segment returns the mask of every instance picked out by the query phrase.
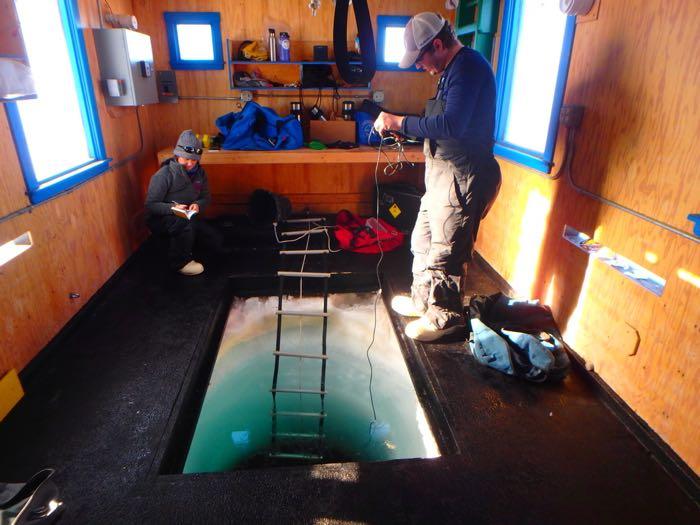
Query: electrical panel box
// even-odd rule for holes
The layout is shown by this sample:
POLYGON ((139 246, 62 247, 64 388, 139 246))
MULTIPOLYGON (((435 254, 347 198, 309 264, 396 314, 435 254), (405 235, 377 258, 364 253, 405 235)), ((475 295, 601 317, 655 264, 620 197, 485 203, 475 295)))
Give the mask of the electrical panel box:
POLYGON ((150 36, 127 29, 94 29, 93 33, 98 57, 104 96, 108 105, 121 106, 134 106, 155 103, 159 102, 150 36))

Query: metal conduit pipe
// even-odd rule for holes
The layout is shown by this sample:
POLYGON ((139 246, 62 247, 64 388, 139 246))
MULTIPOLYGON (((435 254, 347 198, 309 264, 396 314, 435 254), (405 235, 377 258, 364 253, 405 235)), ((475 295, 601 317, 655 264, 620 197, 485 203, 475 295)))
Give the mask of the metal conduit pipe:
POLYGON ((566 173, 566 177, 571 186, 578 192, 593 199, 639 218, 693 242, 700 243, 700 237, 696 236, 630 208, 585 189, 577 184, 573 177, 573 171, 571 168, 571 161, 574 153, 573 140, 575 136, 575 130, 570 127, 571 149, 571 154, 566 158, 564 169, 566 173))

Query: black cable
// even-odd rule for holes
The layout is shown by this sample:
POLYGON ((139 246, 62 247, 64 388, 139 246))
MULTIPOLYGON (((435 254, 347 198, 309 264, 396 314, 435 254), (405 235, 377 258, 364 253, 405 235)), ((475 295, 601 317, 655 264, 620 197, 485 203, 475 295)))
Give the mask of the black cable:
MULTIPOLYGON (((375 407, 373 399, 372 385, 373 379, 373 367, 369 353, 375 341, 377 321, 377 306, 379 297, 382 291, 380 275, 379 271, 384 255, 381 238, 377 234, 377 240, 380 251, 380 256, 375 271, 379 288, 375 297, 374 306, 374 313, 372 335, 370 343, 366 351, 366 357, 368 361, 370 369, 369 391, 371 406, 373 414, 373 420, 370 424, 370 434, 373 425, 377 420, 375 407)), ((375 218, 378 229, 379 226, 379 200, 378 177, 378 173, 382 150, 382 143, 381 141, 378 150, 378 155, 374 173, 375 185, 375 204, 376 214, 375 218)), ((370 132, 370 138, 372 133, 370 132)))
POLYGON ((565 141, 564 152, 562 162, 556 174, 552 176, 549 176, 545 174, 541 174, 546 178, 552 180, 556 180, 560 178, 562 174, 569 171, 570 167, 570 161, 572 156, 573 150, 573 140, 575 132, 575 128, 567 128, 567 136, 565 141))
POLYGON ((336 82, 336 84, 333 89, 332 100, 332 106, 333 118, 337 118, 339 113, 340 105, 339 107, 340 96, 338 88, 336 82))
POLYGON ((111 6, 107 0, 96 0, 98 12, 100 27, 100 28, 104 28, 103 18, 102 7, 102 2, 104 2, 107 6, 112 16, 114 15, 114 13, 111 7, 111 6))
MULTIPOLYGON (((388 176, 392 176, 397 173, 408 167, 414 167, 415 164, 407 159, 402 141, 398 141, 393 137, 383 137, 380 142, 380 146, 377 151, 386 159, 387 166, 383 169, 383 173, 388 176), (386 152, 382 150, 382 146, 391 148, 397 151, 397 159, 394 163, 386 153, 386 152), (396 141, 391 144, 387 144, 387 142, 392 140, 396 141)), ((368 144, 370 141, 368 137, 368 144)))

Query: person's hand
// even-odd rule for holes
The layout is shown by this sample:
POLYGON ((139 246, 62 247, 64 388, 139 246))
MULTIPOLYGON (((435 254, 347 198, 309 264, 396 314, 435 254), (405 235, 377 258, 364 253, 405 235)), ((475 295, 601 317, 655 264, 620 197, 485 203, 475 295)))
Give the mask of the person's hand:
POLYGON ((175 204, 175 206, 174 207, 178 209, 184 210, 188 209, 187 205, 183 204, 175 204))
POLYGON ((375 121, 373 126, 377 133, 381 135, 385 132, 394 130, 395 131, 400 130, 404 118, 403 116, 399 116, 384 112, 381 112, 377 119, 375 121))
POLYGON ((195 211, 195 212, 199 213, 199 205, 196 203, 191 203, 188 209, 191 210, 195 211))

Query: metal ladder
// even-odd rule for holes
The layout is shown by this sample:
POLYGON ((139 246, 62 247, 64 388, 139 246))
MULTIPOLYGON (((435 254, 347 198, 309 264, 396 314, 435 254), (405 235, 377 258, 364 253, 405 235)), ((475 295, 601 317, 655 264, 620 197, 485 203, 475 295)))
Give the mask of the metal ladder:
MULTIPOLYGON (((275 458, 306 460, 317 460, 323 458, 325 408, 325 397, 327 393, 325 389, 326 362, 328 358, 326 344, 328 312, 328 281, 331 276, 329 272, 278 271, 279 285, 277 317, 277 327, 274 370, 271 389, 272 399, 272 444, 269 456, 275 458), (287 352, 283 351, 281 345, 282 319, 287 316, 322 317, 322 354, 287 352), (284 282, 286 277, 323 279, 323 309, 319 311, 310 311, 283 309, 284 282), (304 359, 321 359, 320 389, 311 389, 279 387, 278 382, 280 359, 290 357, 304 359), (281 411, 277 409, 277 394, 291 394, 318 395, 320 399, 320 410, 316 412, 292 411, 281 411), (289 417, 318 418, 318 433, 290 432, 279 432, 277 419, 289 417), (303 446, 304 443, 311 444, 315 441, 315 446, 303 446)), ((305 249, 303 250, 279 250, 282 256, 324 255, 323 266, 326 271, 328 249, 305 249)), ((310 233, 306 229, 293 231, 281 232, 282 236, 297 236, 305 234, 323 233, 323 229, 310 233)), ((310 218, 306 219, 287 219, 285 224, 296 223, 325 222, 324 218, 310 218)))

